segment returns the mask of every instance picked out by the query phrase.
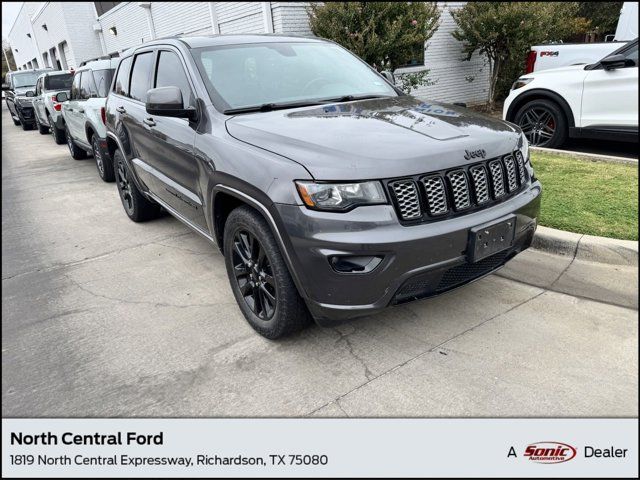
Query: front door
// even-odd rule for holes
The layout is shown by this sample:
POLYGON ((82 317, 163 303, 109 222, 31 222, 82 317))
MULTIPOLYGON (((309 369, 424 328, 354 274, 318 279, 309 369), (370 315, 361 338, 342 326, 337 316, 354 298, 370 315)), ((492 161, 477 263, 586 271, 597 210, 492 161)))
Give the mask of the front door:
POLYGON ((634 62, 634 65, 605 71, 601 66, 588 72, 585 78, 582 99, 581 127, 638 127, 638 44, 636 43, 620 53, 634 62))

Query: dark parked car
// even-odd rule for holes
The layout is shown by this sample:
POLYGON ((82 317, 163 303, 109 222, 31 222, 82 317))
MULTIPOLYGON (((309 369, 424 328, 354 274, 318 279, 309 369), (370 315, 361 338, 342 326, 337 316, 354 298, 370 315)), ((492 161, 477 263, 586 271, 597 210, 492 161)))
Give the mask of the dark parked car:
POLYGON ((334 43, 308 38, 251 35, 162 39, 124 52, 106 104, 107 144, 115 166, 117 188, 126 213, 135 222, 157 217, 162 207, 216 245, 223 252, 233 293, 249 324, 262 335, 272 339, 299 329, 313 318, 324 325, 448 291, 491 273, 532 243, 542 190, 530 164, 527 140, 517 126, 455 106, 425 102, 404 94, 357 57, 334 43))
POLYGON ((28 130, 35 126, 35 120, 33 104, 33 99, 35 95, 35 88, 37 79, 42 74, 53 70, 51 69, 39 69, 37 70, 30 70, 16 71, 7 73, 3 87, 6 102, 13 121, 16 126, 22 125, 23 130, 28 130))

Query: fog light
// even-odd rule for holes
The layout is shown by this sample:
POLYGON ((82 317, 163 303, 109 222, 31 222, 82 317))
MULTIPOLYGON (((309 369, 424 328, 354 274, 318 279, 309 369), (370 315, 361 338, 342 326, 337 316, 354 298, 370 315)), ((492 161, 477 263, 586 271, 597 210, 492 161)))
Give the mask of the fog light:
POLYGON ((383 258, 382 256, 331 256, 329 259, 330 264, 335 271, 341 273, 348 273, 359 274, 371 272, 373 270, 379 265, 383 258))

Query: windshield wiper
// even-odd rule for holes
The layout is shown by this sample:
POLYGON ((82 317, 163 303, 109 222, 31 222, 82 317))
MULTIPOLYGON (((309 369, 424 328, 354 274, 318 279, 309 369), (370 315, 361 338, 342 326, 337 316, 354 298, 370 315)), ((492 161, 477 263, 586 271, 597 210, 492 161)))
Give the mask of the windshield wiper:
POLYGON ((274 103, 267 103, 259 105, 228 109, 223 111, 224 114, 249 113, 250 112, 266 112, 276 110, 319 105, 323 102, 313 101, 305 101, 303 102, 296 102, 274 103))
POLYGON ((336 103, 352 101, 359 100, 375 99, 386 98, 391 98, 391 96, 385 95, 363 95, 359 96, 355 95, 346 95, 340 97, 332 98, 323 100, 323 103, 336 103))

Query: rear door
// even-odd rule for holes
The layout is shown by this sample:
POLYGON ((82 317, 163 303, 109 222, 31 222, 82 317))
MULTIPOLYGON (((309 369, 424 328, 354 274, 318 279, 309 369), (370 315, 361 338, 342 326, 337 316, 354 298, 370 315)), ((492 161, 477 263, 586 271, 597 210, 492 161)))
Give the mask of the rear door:
POLYGON ((34 112, 39 122, 42 123, 42 119, 46 118, 44 114, 44 96, 43 87, 44 77, 39 77, 36 83, 35 90, 35 95, 33 103, 34 107, 34 112))
MULTIPOLYGON (((145 174, 156 178, 150 179, 156 186, 156 194, 164 201, 186 219, 206 231, 207 227, 202 207, 202 197, 199 185, 199 168, 194 154, 195 126, 187 119, 168 117, 146 114, 143 123, 146 137, 149 143, 149 153, 144 159, 145 174)), ((161 47, 157 54, 152 82, 154 88, 170 86, 178 87, 182 93, 184 108, 195 107, 195 89, 187 74, 181 54, 171 47, 161 47)))
POLYGON ((155 50, 145 50, 136 54, 133 58, 131 70, 128 97, 124 104, 126 112, 122 117, 122 124, 126 130, 133 158, 134 166, 139 160, 146 163, 148 158, 152 153, 152 143, 148 137, 146 128, 143 123, 146 116, 145 106, 146 94, 150 87, 152 73, 155 55, 155 50))
POLYGON ((604 127, 620 127, 625 128, 638 126, 638 43, 637 42, 618 52, 634 62, 633 66, 624 67, 611 70, 606 70, 600 66, 588 72, 585 78, 582 98, 581 127, 589 128, 604 127))
POLYGON ((64 119, 68 130, 74 140, 78 140, 79 130, 79 118, 78 120, 80 106, 82 105, 81 90, 81 82, 82 72, 77 72, 74 76, 71 88, 70 99, 66 102, 64 102, 62 107, 64 119))

